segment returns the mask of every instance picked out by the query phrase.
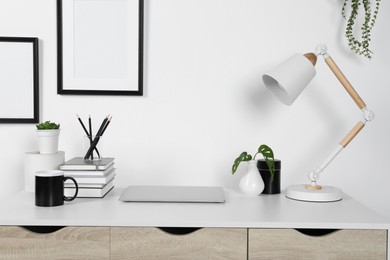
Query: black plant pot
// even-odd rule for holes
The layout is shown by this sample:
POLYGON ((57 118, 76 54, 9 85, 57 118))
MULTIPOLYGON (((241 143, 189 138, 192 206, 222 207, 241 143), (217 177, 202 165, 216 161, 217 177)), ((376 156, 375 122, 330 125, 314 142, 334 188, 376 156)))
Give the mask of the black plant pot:
POLYGON ((264 159, 260 159, 257 163, 257 167, 264 182, 265 187, 262 193, 263 194, 278 194, 282 191, 280 190, 281 182, 281 178, 280 174, 281 166, 281 161, 277 159, 274 160, 275 165, 274 174, 274 178, 272 182, 271 181, 271 177, 272 177, 267 165, 264 159))

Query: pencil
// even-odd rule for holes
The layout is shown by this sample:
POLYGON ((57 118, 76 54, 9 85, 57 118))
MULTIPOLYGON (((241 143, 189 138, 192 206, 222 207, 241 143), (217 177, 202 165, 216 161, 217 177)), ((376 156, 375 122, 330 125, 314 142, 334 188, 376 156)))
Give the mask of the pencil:
POLYGON ((109 114, 108 117, 107 115, 101 124, 95 138, 96 140, 96 137, 100 137, 102 134, 104 130, 106 125, 109 118, 109 114))
POLYGON ((111 122, 112 116, 110 116, 106 124, 105 125, 105 126, 101 134, 101 137, 103 135, 109 124, 111 122))
POLYGON ((91 153, 96 146, 99 141, 100 137, 102 134, 104 128, 107 122, 108 118, 108 116, 106 116, 99 128, 99 129, 94 139, 93 140, 92 144, 89 148, 84 158, 85 160, 89 158, 91 154, 91 153))
MULTIPOLYGON (((90 145, 92 145, 92 140, 91 142, 92 137, 92 135, 88 133, 88 132, 80 117, 79 118, 78 114, 76 114, 77 118, 86 134, 88 138, 91 138, 90 141, 90 145)), ((100 154, 97 148, 95 147, 94 149, 100 158, 100 154)), ((92 131, 91 132, 92 134, 92 131)))
POLYGON ((78 121, 79 121, 87 136, 89 137, 90 135, 87 130, 81 119, 78 115, 77 113, 76 115, 78 119, 78 121))
MULTIPOLYGON (((90 146, 92 145, 92 127, 91 118, 90 114, 88 119, 89 125, 89 134, 90 132, 89 136, 90 146)), ((94 158, 93 154, 93 150, 91 153, 91 157, 92 161, 94 159, 93 156, 94 158)))

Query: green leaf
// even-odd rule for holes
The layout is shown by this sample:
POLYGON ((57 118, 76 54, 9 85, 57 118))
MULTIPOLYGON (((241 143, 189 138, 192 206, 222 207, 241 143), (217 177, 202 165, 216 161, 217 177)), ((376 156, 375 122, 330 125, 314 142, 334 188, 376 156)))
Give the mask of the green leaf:
POLYGON ((375 3, 372 4, 370 0, 344 0, 341 12, 343 17, 347 20, 347 24, 345 30, 345 35, 347 39, 349 48, 356 53, 364 56, 370 59, 372 58, 371 55, 372 52, 369 48, 369 44, 371 40, 371 31, 376 21, 379 10, 381 0, 375 0, 375 3), (364 20, 360 28, 356 28, 354 33, 355 26, 355 22, 360 11, 363 13, 364 20), (357 31, 356 30, 360 30, 360 35, 361 41, 356 40, 354 34, 357 35, 357 31), (347 5, 351 10, 348 18, 346 15, 346 11, 347 5), (362 9, 359 9, 359 6, 362 6, 362 9))
POLYGON ((58 129, 60 128, 60 124, 57 124, 53 122, 49 121, 46 121, 42 123, 36 125, 36 128, 39 130, 45 130, 58 129))
POLYGON ((234 174, 238 168, 239 164, 243 161, 248 161, 252 160, 252 156, 246 152, 242 152, 234 161, 234 163, 232 167, 232 174, 234 174))
POLYGON ((264 144, 262 144, 258 149, 258 153, 260 153, 262 154, 265 161, 271 174, 271 182, 273 182, 274 176, 274 167, 275 169, 274 160, 274 154, 271 148, 268 146, 264 144))

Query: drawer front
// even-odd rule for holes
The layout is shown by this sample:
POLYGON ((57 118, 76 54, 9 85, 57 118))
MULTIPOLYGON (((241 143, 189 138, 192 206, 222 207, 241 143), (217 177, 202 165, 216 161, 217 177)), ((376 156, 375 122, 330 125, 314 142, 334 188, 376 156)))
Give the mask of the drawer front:
POLYGON ((109 228, 93 227, 66 227, 52 233, 46 234, 42 234, 34 233, 23 228, 11 226, 7 227, 0 227, 0 259, 35 260, 49 260, 62 259, 60 260, 87 259, 95 260, 104 259, 109 259, 109 228))
POLYGON ((247 229, 221 228, 205 228, 197 230, 187 234, 179 234, 183 232, 173 232, 176 234, 171 234, 157 228, 137 228, 113 227, 111 230, 111 259, 123 260, 124 259, 185 259, 231 259, 238 260, 247 258, 247 229))
POLYGON ((299 260, 310 259, 326 259, 355 260, 359 259, 366 260, 372 259, 377 260, 381 259, 386 260, 387 242, 387 230, 341 230, 322 236, 311 236, 305 235, 293 229, 249 229, 249 259, 295 259, 299 260))

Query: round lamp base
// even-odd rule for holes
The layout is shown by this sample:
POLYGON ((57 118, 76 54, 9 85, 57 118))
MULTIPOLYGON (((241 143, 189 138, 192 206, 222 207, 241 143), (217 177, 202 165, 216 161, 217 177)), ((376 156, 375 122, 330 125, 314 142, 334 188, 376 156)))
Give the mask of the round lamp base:
POLYGON ((331 202, 340 201, 342 198, 342 193, 340 189, 334 187, 328 186, 321 186, 321 189, 308 189, 307 190, 306 185, 293 185, 295 186, 290 186, 286 188, 286 192, 285 195, 286 197, 291 199, 303 201, 318 202, 331 202))

